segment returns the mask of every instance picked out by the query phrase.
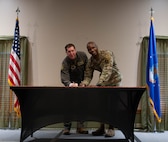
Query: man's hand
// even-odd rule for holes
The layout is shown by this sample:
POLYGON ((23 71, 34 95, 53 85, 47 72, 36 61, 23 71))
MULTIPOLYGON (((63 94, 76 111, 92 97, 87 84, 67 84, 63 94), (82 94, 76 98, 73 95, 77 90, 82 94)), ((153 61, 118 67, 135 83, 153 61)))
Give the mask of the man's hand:
POLYGON ((84 87, 87 85, 80 83, 80 85, 78 86, 84 87))
POLYGON ((78 84, 73 82, 74 83, 70 83, 69 86, 70 87, 78 87, 78 84))

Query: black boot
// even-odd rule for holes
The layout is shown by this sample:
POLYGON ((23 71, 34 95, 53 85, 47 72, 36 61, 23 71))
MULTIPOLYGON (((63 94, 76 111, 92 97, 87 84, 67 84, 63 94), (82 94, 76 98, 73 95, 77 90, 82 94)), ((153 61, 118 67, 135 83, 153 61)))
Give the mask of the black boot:
POLYGON ((88 131, 84 129, 84 122, 77 122, 77 133, 82 134, 88 134, 88 131))
POLYGON ((101 124, 100 128, 93 132, 92 133, 93 136, 99 136, 104 135, 105 131, 104 128, 104 124, 101 124))
POLYGON ((66 122, 68 123, 64 123, 64 126, 63 135, 70 135, 71 124, 72 126, 71 122, 66 122))
POLYGON ((111 137, 115 136, 115 134, 114 127, 111 125, 109 125, 109 129, 107 131, 105 135, 105 137, 111 137))

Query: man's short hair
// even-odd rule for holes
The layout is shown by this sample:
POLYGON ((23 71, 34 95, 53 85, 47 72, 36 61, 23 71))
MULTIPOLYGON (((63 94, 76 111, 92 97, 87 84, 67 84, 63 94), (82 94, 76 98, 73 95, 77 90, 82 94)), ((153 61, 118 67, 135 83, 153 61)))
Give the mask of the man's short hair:
POLYGON ((70 43, 65 46, 65 50, 66 52, 68 48, 73 47, 75 48, 75 45, 71 43, 70 43))

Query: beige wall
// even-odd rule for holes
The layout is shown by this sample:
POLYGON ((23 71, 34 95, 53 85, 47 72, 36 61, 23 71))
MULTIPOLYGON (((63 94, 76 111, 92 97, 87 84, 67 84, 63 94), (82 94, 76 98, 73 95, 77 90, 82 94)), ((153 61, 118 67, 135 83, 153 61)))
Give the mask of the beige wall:
MULTIPOLYGON (((75 44, 78 50, 82 50, 87 52, 86 47, 86 43, 91 40, 96 42, 100 48, 105 49, 112 50, 115 54, 117 62, 123 76, 122 86, 135 86, 139 85, 139 61, 140 43, 143 37, 149 35, 150 17, 150 9, 153 8, 155 12, 154 15, 155 20, 154 25, 156 35, 168 35, 168 20, 167 16, 168 10, 168 0, 91 0, 0 0, 0 35, 13 35, 15 23, 17 6, 19 7, 21 12, 19 13, 20 27, 20 34, 28 37, 30 42, 29 67, 29 85, 59 86, 62 85, 60 81, 60 73, 61 63, 65 55, 64 46, 70 42, 75 44)), ((92 85, 96 82, 98 74, 96 72, 92 85)), ((89 53, 87 57, 90 57, 89 53)))

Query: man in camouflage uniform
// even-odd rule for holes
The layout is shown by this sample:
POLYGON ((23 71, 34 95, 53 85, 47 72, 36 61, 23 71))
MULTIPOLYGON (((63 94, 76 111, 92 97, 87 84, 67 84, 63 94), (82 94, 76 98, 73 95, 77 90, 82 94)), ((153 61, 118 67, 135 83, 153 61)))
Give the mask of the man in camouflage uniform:
MULTIPOLYGON (((61 75, 61 79, 62 83, 66 86, 73 87, 78 87, 78 86, 84 78, 84 73, 85 67, 87 63, 88 59, 86 54, 85 53, 80 51, 76 51, 76 49, 74 45, 70 43, 65 46, 65 50, 67 55, 64 59, 62 63, 61 75)), ((87 134, 89 132, 85 130, 83 128, 83 122, 77 122, 77 133, 83 134, 87 134)), ((63 134, 68 135, 70 134, 71 124, 71 122, 66 122, 68 123, 64 123, 64 129, 63 134)))
MULTIPOLYGON (((90 59, 88 61, 85 72, 84 79, 81 83, 80 86, 85 86, 89 85, 93 77, 94 70, 96 70, 100 72, 100 75, 97 83, 96 86, 119 86, 121 83, 121 75, 116 63, 115 58, 113 52, 112 52, 105 50, 98 50, 98 47, 95 42, 88 42, 87 46, 88 52, 92 55, 90 59)), ((105 128, 104 124, 101 124, 100 128, 92 133, 92 135, 97 136, 105 134, 106 137, 110 137, 115 135, 114 128, 110 124, 109 128, 106 133, 105 132, 105 128)))

